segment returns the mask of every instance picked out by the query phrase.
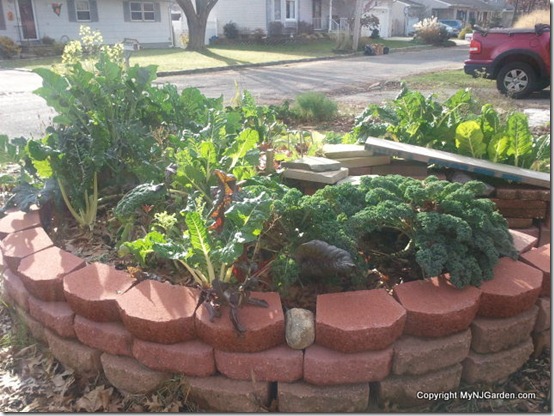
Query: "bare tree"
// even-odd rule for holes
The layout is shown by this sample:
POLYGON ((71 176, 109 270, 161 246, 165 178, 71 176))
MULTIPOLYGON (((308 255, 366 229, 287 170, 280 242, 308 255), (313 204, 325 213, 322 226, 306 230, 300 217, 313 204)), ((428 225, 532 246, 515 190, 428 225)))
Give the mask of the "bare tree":
POLYGON ((176 0, 178 4, 184 12, 186 17, 189 33, 189 39, 187 49, 196 51, 205 49, 205 37, 208 15, 219 0, 195 0, 193 5, 193 0, 176 0))

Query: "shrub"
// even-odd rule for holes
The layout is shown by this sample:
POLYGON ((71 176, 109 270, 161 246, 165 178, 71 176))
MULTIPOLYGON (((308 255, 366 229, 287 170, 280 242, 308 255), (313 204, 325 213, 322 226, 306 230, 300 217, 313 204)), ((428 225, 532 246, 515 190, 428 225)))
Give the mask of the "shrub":
POLYGON ((465 35, 473 32, 473 29, 471 25, 466 25, 460 32, 458 36, 459 39, 465 39, 465 35))
POLYGON ((537 24, 541 23, 546 24, 550 24, 550 13, 548 9, 542 10, 537 10, 530 13, 522 16, 517 19, 513 26, 515 28, 533 28, 537 24))
POLYGON ((449 35, 446 28, 444 26, 440 25, 436 17, 427 18, 415 24, 414 27, 416 33, 416 37, 422 41, 427 44, 438 45, 442 45, 446 43, 449 39, 449 35))
POLYGON ((322 121, 334 118, 337 114, 338 107, 334 101, 326 97, 323 93, 315 92, 308 92, 297 95, 293 110, 300 119, 312 121, 322 121))
POLYGON ((284 27, 282 23, 277 21, 273 21, 269 23, 268 28, 268 35, 271 36, 278 36, 282 35, 284 31, 284 27))
POLYGON ((224 34, 226 38, 231 39, 237 39, 239 35, 239 30, 237 24, 233 22, 228 22, 230 23, 225 24, 223 28, 224 34))
POLYGON ((18 55, 21 49, 12 39, 6 36, 0 36, 0 58, 5 59, 10 59, 18 55))
POLYGON ((312 34, 313 32, 313 25, 305 21, 299 21, 298 24, 297 32, 300 34, 312 34))

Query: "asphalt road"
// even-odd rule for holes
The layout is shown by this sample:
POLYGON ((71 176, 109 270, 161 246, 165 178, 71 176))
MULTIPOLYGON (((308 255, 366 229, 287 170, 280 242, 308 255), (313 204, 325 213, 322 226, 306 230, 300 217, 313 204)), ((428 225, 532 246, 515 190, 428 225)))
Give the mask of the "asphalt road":
MULTIPOLYGON (((208 97, 224 96, 224 100, 228 102, 236 95, 237 88, 249 90, 259 104, 277 103, 287 98, 292 99, 301 92, 310 91, 317 91, 335 95, 340 94, 359 94, 366 89, 367 93, 372 94, 366 87, 381 81, 400 80, 407 76, 420 73, 462 68, 464 59, 468 56, 468 45, 449 48, 434 48, 416 51, 401 51, 379 56, 362 56, 340 59, 293 63, 274 66, 236 69, 205 73, 170 76, 157 78, 156 83, 173 83, 179 88, 192 86, 198 88, 208 97)), ((41 137, 45 128, 55 114, 53 110, 47 106, 44 100, 31 92, 41 85, 41 77, 28 71, 10 70, 0 70, 0 134, 6 134, 10 137, 41 137)))

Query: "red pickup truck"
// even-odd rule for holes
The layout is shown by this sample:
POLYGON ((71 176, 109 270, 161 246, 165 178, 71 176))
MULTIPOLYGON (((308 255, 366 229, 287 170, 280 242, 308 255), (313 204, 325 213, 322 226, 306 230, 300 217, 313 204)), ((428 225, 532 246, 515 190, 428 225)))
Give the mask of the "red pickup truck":
POLYGON ((514 98, 522 98, 536 91, 544 89, 550 85, 550 74, 551 70, 550 57, 550 25, 542 24, 537 24, 534 29, 491 29, 487 30, 478 28, 473 35, 470 45, 469 59, 464 62, 464 72, 475 77, 480 76, 490 79, 495 79, 499 91, 514 98))

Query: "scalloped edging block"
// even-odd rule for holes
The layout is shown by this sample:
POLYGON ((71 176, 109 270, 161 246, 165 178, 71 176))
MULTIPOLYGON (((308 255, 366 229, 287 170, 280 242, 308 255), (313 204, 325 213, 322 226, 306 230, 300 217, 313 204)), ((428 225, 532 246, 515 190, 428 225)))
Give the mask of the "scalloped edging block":
POLYGON ((14 274, 10 269, 5 269, 2 274, 3 276, 3 288, 4 296, 8 295, 7 296, 12 299, 19 306, 25 311, 29 311, 29 300, 30 294, 19 277, 14 274))
POLYGON ((75 315, 73 311, 66 302, 46 302, 30 296, 29 299, 29 312, 32 317, 43 324, 48 328, 52 330, 58 335, 64 338, 76 338, 73 324, 75 315))
POLYGON ((128 393, 137 394, 145 394, 155 390, 164 382, 171 378, 171 374, 152 370, 143 366, 134 359, 129 357, 112 355, 107 353, 102 353, 100 359, 104 373, 109 382, 118 389, 128 393))
POLYGON ((40 210, 36 209, 29 212, 25 212, 18 210, 9 212, 8 215, 0 219, 0 240, 4 239, 9 234, 27 229, 41 226, 39 211, 40 210))
POLYGON ((145 280, 124 294, 120 295, 116 298, 122 322, 134 336, 142 340, 167 344, 188 341, 196 338, 194 313, 199 297, 199 291, 189 287, 173 285, 150 280, 145 280))
POLYGON ((102 371, 102 366, 100 362, 100 358, 101 352, 93 348, 83 345, 77 340, 61 338, 45 327, 45 335, 51 352, 56 359, 66 366, 72 368, 77 372, 82 374, 89 375, 97 374, 102 371))
POLYGON ((398 375, 392 376, 380 382, 380 405, 393 404, 397 407, 410 407, 420 405, 429 404, 428 400, 424 398, 418 398, 418 392, 433 393, 454 391, 458 388, 462 374, 462 364, 456 364, 440 370, 420 375, 398 375))
POLYGON ((368 383, 349 384, 330 386, 316 386, 303 382, 288 383, 284 382, 279 382, 277 387, 278 395, 278 408, 279 412, 293 413, 316 413, 339 412, 363 412, 368 408, 369 404, 370 388, 368 383))
POLYGON ((217 368, 219 372, 231 379, 240 380, 276 381, 287 382, 293 382, 302 379, 304 355, 302 351, 292 349, 284 344, 264 351, 251 353, 242 353, 219 351, 215 350, 215 359, 217 368))
POLYGON ((529 338, 535 323, 538 311, 538 306, 532 306, 532 308, 513 317, 501 319, 487 318, 477 318, 473 321, 471 326, 472 338, 471 347, 473 351, 482 354, 498 352, 512 347, 519 344, 529 338))
POLYGON ((538 298, 542 287, 543 273, 539 270, 522 262, 505 257, 502 257, 493 270, 494 278, 483 283, 480 288, 482 294, 478 312, 478 316, 490 318, 506 318, 515 316, 531 308, 536 302, 538 298))
POLYGON ((537 317, 533 331, 536 332, 541 332, 551 328, 551 301, 549 297, 542 297, 537 300, 536 305, 539 307, 537 317))
POLYGON ((259 412, 266 409, 269 405, 270 397, 270 383, 252 380, 250 381, 243 381, 231 380, 222 376, 203 377, 205 378, 189 377, 185 378, 183 388, 186 396, 201 408, 212 411, 221 412, 259 412))
POLYGON ((116 270, 108 265, 100 263, 92 263, 92 264, 68 274, 63 279, 63 285, 65 297, 73 310, 78 314, 88 319, 99 322, 116 321, 120 320, 119 310, 117 304, 117 300, 121 292, 125 291, 134 281, 128 273, 116 270))
POLYGON ((249 305, 242 306, 237 312, 239 322, 247 330, 242 334, 238 334, 229 317, 229 307, 221 307, 221 317, 211 321, 207 310, 202 304, 196 312, 196 332, 198 337, 208 344, 221 351, 238 352, 256 352, 265 350, 285 343, 285 326, 284 315, 279 294, 275 292, 252 292, 250 297, 264 300, 270 305, 266 308, 249 305))
POLYGON ((525 341, 516 346, 509 349, 494 353, 486 354, 479 354, 475 352, 471 352, 463 363, 463 372, 462 379, 469 383, 494 383, 503 380, 523 366, 533 352, 533 344, 530 336, 525 341))
POLYGON ((48 346, 48 342, 46 338, 45 331, 43 324, 33 318, 19 306, 14 306, 18 317, 22 320, 25 325, 30 331, 32 336, 37 340, 42 342, 48 346))
POLYGON ((131 348, 133 344, 133 337, 125 327, 121 323, 115 322, 98 322, 87 319, 77 314, 74 321, 74 329, 77 337, 82 343, 91 347, 110 354, 132 356, 131 348))
POLYGON ((23 283, 29 292, 35 297, 44 301, 65 301, 65 296, 63 290, 63 276, 69 273, 85 266, 86 262, 82 259, 57 247, 50 247, 35 253, 31 254, 21 260, 17 272, 23 283))
POLYGON ((370 350, 382 350, 389 346, 402 334, 406 318, 406 310, 383 289, 376 289, 318 295, 316 307, 316 343, 327 348, 346 353, 360 352, 370 350))
POLYGON ((17 270, 18 265, 23 258, 29 255, 50 247, 53 247, 53 242, 45 231, 40 227, 36 227, 12 233, 8 235, 2 240, 0 242, 0 250, 2 251, 4 258, 4 263, 13 271, 17 270))
POLYGON ((393 344, 394 351, 392 369, 393 375, 419 375, 445 368, 461 362, 466 358, 470 349, 471 339, 471 331, 468 329, 459 333, 445 337, 429 339, 415 337, 407 335, 403 336, 393 344))
POLYGON ((350 384, 365 382, 381 381, 389 375, 391 368, 393 352, 392 346, 379 351, 369 351, 354 353, 344 353, 328 349, 324 347, 314 344, 305 350, 304 357, 304 380, 309 383, 317 385, 350 384))
POLYGON ((178 373, 184 374, 188 376, 203 377, 207 377, 215 374, 216 370, 213 348, 210 346, 198 340, 187 341, 168 345, 135 339, 132 349, 133 356, 142 364, 154 370, 178 373))
POLYGON ((540 296, 550 297, 551 291, 551 275, 550 252, 550 243, 531 250, 521 255, 520 258, 523 262, 532 266, 542 271, 544 275, 542 287, 540 296))
POLYGON ((469 327, 478 310, 481 294, 480 290, 474 287, 467 287, 461 290, 455 287, 442 277, 435 277, 430 279, 407 282, 397 286, 393 290, 393 295, 407 311, 407 317, 404 332, 406 334, 422 337, 442 337, 463 331, 469 327))
POLYGON ((525 233, 520 230, 516 230, 510 229, 509 232, 512 236, 513 242, 514 247, 519 255, 520 255, 528 251, 532 248, 537 246, 538 241, 538 237, 525 233))

